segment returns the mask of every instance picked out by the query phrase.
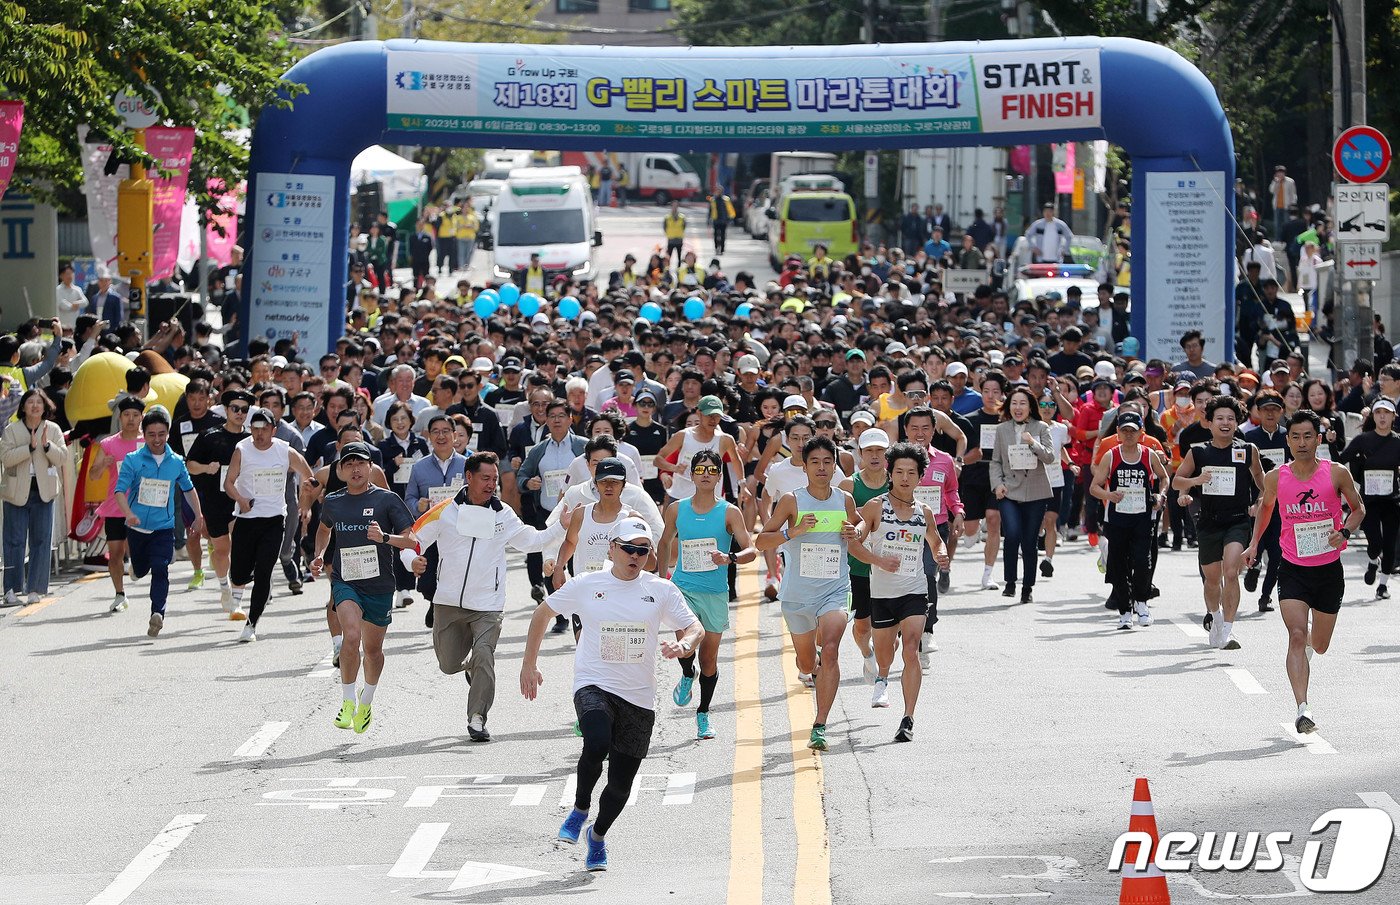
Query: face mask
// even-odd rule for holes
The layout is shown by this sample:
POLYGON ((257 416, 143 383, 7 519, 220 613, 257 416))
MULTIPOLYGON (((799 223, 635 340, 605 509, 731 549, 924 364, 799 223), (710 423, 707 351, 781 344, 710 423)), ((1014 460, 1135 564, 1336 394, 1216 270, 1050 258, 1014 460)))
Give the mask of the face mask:
POLYGON ((830 371, 830 366, 813 365, 812 370, 813 375, 818 381, 823 380, 827 377, 830 371))
POLYGON ((1186 408, 1191 404, 1191 400, 1189 396, 1179 395, 1175 397, 1176 406, 1180 408, 1186 408))

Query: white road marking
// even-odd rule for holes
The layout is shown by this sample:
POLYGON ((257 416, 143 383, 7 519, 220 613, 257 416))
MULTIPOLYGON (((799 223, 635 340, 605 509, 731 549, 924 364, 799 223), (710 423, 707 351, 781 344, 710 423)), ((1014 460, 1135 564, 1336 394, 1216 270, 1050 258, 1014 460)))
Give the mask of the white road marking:
POLYGON ((1256 695, 1268 694, 1266 690, 1246 668, 1240 667, 1231 667, 1223 670, 1242 693, 1256 695))
POLYGON ((1189 638, 1193 640, 1209 640, 1209 633, 1194 622, 1182 622, 1174 619, 1170 621, 1189 638))
POLYGON ((475 862, 468 861, 464 863, 451 884, 448 890, 456 890, 541 876, 542 872, 510 865, 475 862))
POLYGON ((128 865, 102 892, 89 901, 87 905, 120 905, 148 879, 204 818, 204 814, 186 814, 176 816, 128 865))
POLYGON ((1390 815, 1395 826, 1395 835, 1400 838, 1400 806, 1390 794, 1383 792, 1359 792, 1358 796, 1367 806, 1385 811, 1390 815))
POLYGON ((306 674, 306 678, 324 678, 340 675, 340 670, 333 665, 333 655, 328 655, 322 660, 306 674))
POLYGON ((235 757, 257 757, 263 755, 275 740, 290 727, 291 722, 267 722, 258 731, 235 752, 235 757))
POLYGON ((1306 746, 1311 753, 1319 755, 1326 755, 1337 754, 1336 749, 1320 735, 1314 732, 1306 735, 1298 733, 1290 723, 1284 723, 1280 724, 1285 730, 1286 734, 1294 740, 1306 746))
POLYGON ((398 859, 387 875, 392 878, 424 879, 453 877, 457 874, 452 871, 427 871, 426 869, 436 849, 449 828, 450 823, 424 823, 413 833, 398 859))

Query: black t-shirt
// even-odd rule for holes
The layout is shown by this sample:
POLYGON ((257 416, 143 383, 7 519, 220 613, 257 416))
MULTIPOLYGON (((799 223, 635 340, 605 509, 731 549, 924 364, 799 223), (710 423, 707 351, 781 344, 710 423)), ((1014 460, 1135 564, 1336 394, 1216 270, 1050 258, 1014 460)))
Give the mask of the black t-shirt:
POLYGON ((1396 499, 1397 482, 1394 474, 1400 469, 1400 437, 1393 433, 1383 436, 1373 431, 1358 434, 1338 457, 1337 461, 1348 466, 1362 495, 1370 499, 1396 499), (1365 473, 1376 470, 1388 470, 1393 474, 1390 480, 1391 492, 1387 494, 1366 494, 1365 473))
POLYGON ((661 424, 653 420, 651 424, 644 427, 634 422, 622 439, 635 446, 640 454, 645 457, 653 457, 663 448, 671 433, 661 424))
POLYGON ((330 494, 323 503, 320 521, 333 530, 332 545, 327 549, 325 560, 333 577, 368 594, 392 594, 395 589, 393 562, 400 551, 387 543, 370 541, 367 536, 370 521, 376 521, 385 535, 402 533, 415 522, 402 498, 389 491, 372 485, 362 494, 352 494, 346 489, 330 494), (371 578, 347 579, 342 556, 346 550, 374 550, 376 556, 368 562, 357 559, 360 570, 376 572, 371 578))
POLYGON ((1209 494, 1204 486, 1195 488, 1195 498, 1200 504, 1203 516, 1232 521, 1248 517, 1248 509, 1258 493, 1252 475, 1252 467, 1259 457, 1258 449, 1253 444, 1236 438, 1230 447, 1219 448, 1212 441, 1192 448, 1191 452, 1195 467, 1195 474, 1200 475, 1208 468, 1220 468, 1233 470, 1233 494, 1209 494))
POLYGON ((250 435, 246 432, 236 433, 222 425, 202 432, 190 447, 187 459, 202 464, 218 463, 222 468, 211 474, 196 474, 191 476, 203 509, 231 513, 234 504, 232 499, 224 492, 223 483, 227 467, 231 462, 235 448, 239 442, 250 435))
POLYGON ((196 419, 191 418, 187 415, 176 423, 175 428, 170 433, 169 443, 174 450, 181 455, 188 458, 188 451, 200 434, 212 428, 222 427, 226 422, 226 418, 208 410, 203 418, 196 419))
POLYGON ((1094 361, 1090 356, 1081 351, 1070 353, 1061 350, 1047 360, 1054 375, 1073 375, 1080 366, 1094 366, 1094 361))
POLYGON ((1212 434, 1210 428, 1198 422, 1194 422, 1182 429, 1178 437, 1178 450, 1179 456, 1183 457, 1189 449, 1200 444, 1210 442, 1212 434))
POLYGON ((1261 427, 1252 428, 1244 433, 1244 439, 1258 448, 1262 462, 1262 467, 1266 473, 1283 464, 1292 460, 1292 454, 1288 447, 1286 430, 1280 425, 1271 436, 1261 427))
MULTIPOLYGON (((981 486, 990 486, 989 462, 993 452, 993 446, 981 446, 982 428, 987 425, 993 428, 1001 422, 1001 414, 994 412, 990 413, 980 408, 967 419, 971 429, 967 431, 968 443, 969 448, 977 447, 981 448, 982 455, 979 461, 965 465, 959 478, 960 484, 975 484, 981 486)), ((988 431, 989 438, 993 432, 988 431)))
MULTIPOLYGON (((963 432, 966 439, 966 449, 976 448, 980 438, 974 431, 972 423, 965 417, 952 411, 943 413, 963 432)), ((956 456, 957 452, 955 438, 936 429, 931 444, 934 448, 944 452, 951 456, 956 456)), ((904 436, 904 428, 905 416, 901 416, 900 421, 901 438, 904 436)))

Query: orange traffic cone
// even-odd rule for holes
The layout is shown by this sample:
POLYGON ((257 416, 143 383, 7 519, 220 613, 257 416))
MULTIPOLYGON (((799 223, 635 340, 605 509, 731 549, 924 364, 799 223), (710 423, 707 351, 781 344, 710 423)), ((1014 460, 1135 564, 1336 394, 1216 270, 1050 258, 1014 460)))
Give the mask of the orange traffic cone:
MULTIPOLYGON (((1165 876, 1151 859, 1144 871, 1137 871, 1133 863, 1139 854, 1139 843, 1128 843, 1124 854, 1119 905, 1170 905, 1170 897, 1165 876)), ((1152 843, 1151 857, 1155 858, 1159 837, 1147 780, 1139 777, 1136 781, 1128 831, 1145 833, 1150 836, 1152 843)))

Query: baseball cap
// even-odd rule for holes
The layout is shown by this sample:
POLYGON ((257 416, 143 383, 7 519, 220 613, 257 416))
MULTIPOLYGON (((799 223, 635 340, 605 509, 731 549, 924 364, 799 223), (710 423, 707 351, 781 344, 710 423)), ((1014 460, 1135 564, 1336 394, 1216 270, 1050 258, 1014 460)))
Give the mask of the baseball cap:
POLYGON ((759 362, 756 356, 752 355, 744 355, 739 358, 737 365, 737 369, 739 373, 757 373, 760 371, 759 362))
POLYGON ((855 412, 851 415, 850 420, 852 427, 858 424, 863 424, 869 426, 874 426, 877 422, 874 414, 868 411, 863 410, 855 412))
POLYGON ((1093 368, 1093 372, 1096 377, 1108 379, 1114 379, 1116 372, 1114 365, 1108 361, 1100 361, 1095 364, 1093 368))
POLYGON ((502 373, 511 371, 518 372, 522 370, 522 366, 520 360, 515 358, 509 358, 504 361, 502 365, 502 373))
POLYGON ((1116 385, 1112 380, 1105 378, 1098 378, 1093 381, 1090 386, 1090 390, 1095 390, 1101 387, 1106 387, 1110 389, 1116 389, 1116 385))
POLYGON ((859 349, 851 349, 846 353, 845 357, 848 361, 852 359, 858 358, 862 360, 866 360, 866 356, 863 350, 859 349))
POLYGON ((988 356, 989 362, 993 365, 1000 365, 1004 363, 1005 359, 1005 354, 1000 350, 994 349, 988 352, 988 356))
POLYGON ((594 481, 613 480, 625 481, 627 476, 625 465, 618 457, 609 457, 600 461, 597 465, 594 472, 594 481))
POLYGON ((1382 397, 1372 404, 1372 411, 1385 410, 1393 413, 1396 412, 1396 405, 1388 399, 1382 397))
POLYGON ((1283 404, 1282 399, 1274 394, 1261 397, 1256 404, 1259 408, 1268 407, 1275 407, 1282 408, 1283 404))
POLYGON ((476 371, 483 371, 488 372, 492 370, 494 366, 492 361, 485 357, 479 357, 474 359, 471 365, 471 370, 476 371))
POLYGON ((220 400, 221 404, 227 406, 233 402, 238 401, 242 401, 251 404, 256 402, 255 397, 248 391, 241 389, 231 389, 226 391, 221 395, 220 400))
POLYGON ((653 539, 648 523, 640 518, 630 517, 621 520, 615 525, 611 534, 611 539, 618 541, 636 541, 642 539, 652 543, 653 539))
POLYGON ((285 369, 289 363, 286 357, 278 355, 271 358, 269 364, 274 369, 285 369))
POLYGON ((273 426, 277 423, 277 419, 268 409, 261 407, 256 407, 251 410, 249 415, 248 422, 251 427, 261 423, 268 426, 273 426))
POLYGON ((1095 375, 1095 371, 1093 367, 1086 365, 1076 368, 1075 375, 1076 379, 1085 380, 1092 379, 1095 375))
POLYGON ((116 409, 118 412, 127 410, 144 411, 145 404, 143 400, 134 396, 124 396, 116 403, 116 409))
POLYGON ((620 369, 614 376, 614 383, 630 382, 635 384, 636 380, 634 373, 628 369, 620 369))
POLYGON ((1140 416, 1135 413, 1129 412, 1118 415, 1116 424, 1118 429, 1129 428, 1136 430, 1142 430, 1142 420, 1140 416))
POLYGON ((445 369, 455 363, 464 369, 466 366, 466 361, 461 355, 451 355, 445 360, 444 365, 445 369))
POLYGON ((968 370, 966 365, 961 362, 953 362, 948 364, 945 370, 945 376, 950 377, 961 375, 968 376, 968 370))
POLYGON ((701 415, 718 415, 723 413, 723 404, 719 397, 712 395, 708 395, 702 397, 699 401, 698 406, 698 410, 701 415))
POLYGON ((340 451, 339 460, 343 462, 353 459, 357 459, 372 463, 372 453, 370 447, 366 444, 362 442, 353 442, 348 444, 340 451))
POLYGON ((889 448, 890 444, 889 438, 885 431, 875 428, 871 428, 864 431, 860 434, 857 442, 858 448, 863 449, 875 447, 889 448))
POLYGON ((634 395, 634 405, 638 404, 644 400, 651 402, 652 404, 656 404, 657 400, 655 394, 648 390, 642 390, 634 395))
POLYGON ((806 401, 802 396, 794 394, 788 396, 784 399, 782 407, 785 411, 791 409, 800 409, 804 411, 808 410, 808 405, 806 401))
POLYGON ((1192 381, 1184 379, 1181 379, 1175 385, 1174 390, 1182 390, 1184 389, 1189 391, 1192 385, 1192 381))
POLYGON ((908 354, 908 347, 904 344, 900 342, 892 342, 885 349, 885 354, 892 356, 899 354, 908 354))

